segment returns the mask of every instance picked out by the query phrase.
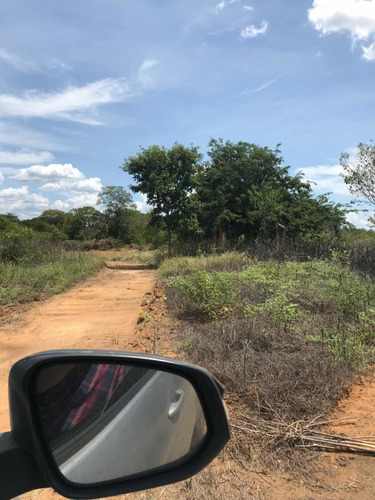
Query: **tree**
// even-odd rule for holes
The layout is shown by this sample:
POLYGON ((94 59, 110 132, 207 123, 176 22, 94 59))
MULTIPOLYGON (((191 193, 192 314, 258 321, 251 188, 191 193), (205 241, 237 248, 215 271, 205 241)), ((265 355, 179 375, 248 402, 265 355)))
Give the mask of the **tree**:
POLYGON ((60 210, 54 209, 50 209, 43 211, 39 218, 46 222, 48 224, 50 224, 56 227, 60 230, 63 230, 64 225, 67 218, 67 213, 60 210))
MULTIPOLYGON (((348 186, 349 190, 352 195, 361 197, 368 201, 371 205, 375 206, 375 143, 371 140, 369 144, 359 143, 355 154, 343 153, 340 158, 340 163, 344 170, 342 176, 345 182, 348 186)), ((375 225, 375 220, 370 217, 370 221, 375 225)))
POLYGON ((99 238, 105 236, 105 228, 104 215, 98 210, 90 206, 86 206, 84 207, 71 209, 69 212, 69 221, 66 230, 69 239, 90 240, 99 238))
POLYGON ((136 184, 131 186, 132 191, 142 193, 147 196, 147 202, 152 208, 152 222, 161 227, 165 226, 168 236, 168 255, 171 256, 171 249, 172 233, 180 231, 184 228, 199 230, 196 224, 196 216, 194 208, 194 192, 197 169, 202 156, 194 146, 186 147, 176 142, 170 149, 153 145, 146 149, 142 147, 140 152, 135 156, 126 158, 121 169, 135 177, 136 184))
POLYGON ((107 235, 125 242, 129 239, 129 211, 135 209, 132 197, 122 186, 107 186, 102 188, 98 196, 97 204, 105 206, 103 213, 107 228, 107 235))
POLYGON ((208 154, 211 159, 201 168, 197 183, 197 195, 200 201, 200 224, 204 229, 207 236, 213 236, 218 244, 224 244, 226 238, 233 239, 243 237, 249 240, 256 238, 271 239, 277 235, 280 228, 284 228, 287 235, 293 237, 300 233, 318 227, 329 227, 335 232, 344 216, 338 206, 329 205, 323 199, 313 198, 310 184, 299 174, 291 177, 288 166, 281 166, 283 161, 278 146, 274 150, 241 141, 237 143, 212 139, 209 144, 208 154), (330 225, 322 220, 322 216, 330 221, 330 225))

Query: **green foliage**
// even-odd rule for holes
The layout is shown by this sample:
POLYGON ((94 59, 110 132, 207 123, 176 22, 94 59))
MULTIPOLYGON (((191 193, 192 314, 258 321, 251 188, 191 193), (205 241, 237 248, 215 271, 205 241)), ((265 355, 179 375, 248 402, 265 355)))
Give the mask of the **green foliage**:
POLYGON ((167 281, 168 285, 177 288, 180 294, 182 307, 184 310, 206 316, 211 319, 217 319, 229 315, 235 305, 237 296, 233 282, 234 277, 229 273, 218 272, 208 273, 205 271, 198 270, 190 276, 186 278, 180 277, 175 277, 171 278, 167 281))
POLYGON ((6 304, 30 302, 53 294, 60 293, 68 287, 84 279, 98 271, 102 264, 103 260, 88 253, 76 252, 50 252, 44 254, 42 259, 39 258, 37 262, 20 262, 16 263, 12 262, 0 262, 0 300, 2 305, 6 304))
POLYGON ((98 196, 98 205, 102 205, 104 208, 103 215, 106 226, 106 236, 119 239, 125 243, 130 243, 129 229, 130 221, 130 214, 135 208, 131 194, 126 191, 122 186, 107 186, 102 188, 102 189, 98 196))
POLYGON ((375 245, 375 230, 369 230, 351 227, 352 228, 345 228, 340 232, 341 239, 344 244, 352 245, 360 243, 367 243, 371 244, 371 243, 375 245))
POLYGON ((372 140, 370 144, 360 143, 358 145, 357 150, 353 156, 348 153, 343 153, 340 159, 340 163, 344 171, 343 177, 345 182, 348 185, 350 193, 356 196, 360 197, 375 206, 375 144, 372 140))
POLYGON ((68 216, 65 212, 55 209, 49 209, 45 211, 40 215, 40 219, 44 220, 46 223, 52 225, 56 227, 62 231, 64 227, 66 220, 68 216))
POLYGON ((276 238, 294 237, 299 234, 311 231, 315 232, 324 231, 336 233, 345 220, 345 210, 339 205, 330 202, 325 195, 313 199, 310 183, 304 181, 301 174, 294 176, 289 175, 289 167, 283 167, 279 148, 272 149, 241 141, 237 143, 211 139, 208 153, 210 160, 201 169, 198 177, 196 194, 201 206, 199 214, 200 224, 206 235, 218 238, 223 232, 232 240, 246 233, 248 240, 259 238, 266 240, 276 238))
POLYGON ((290 302, 290 300, 285 292, 278 292, 271 298, 266 300, 263 304, 256 306, 249 304, 244 307, 244 313, 245 317, 253 317, 259 314, 267 315, 270 322, 276 326, 282 326, 286 329, 292 326, 301 315, 301 312, 297 303, 290 302))
POLYGON ((0 260, 4 261, 15 262, 25 259, 36 251, 34 257, 37 258, 41 250, 36 249, 35 243, 37 238, 37 234, 32 229, 18 225, 15 227, 6 231, 2 231, 0 234, 0 260))
POLYGON ((106 234, 105 222, 103 214, 98 210, 90 206, 86 206, 81 208, 75 208, 70 211, 68 220, 66 224, 66 232, 69 239, 76 240, 91 240, 104 238, 106 234))
POLYGON ((232 268, 225 271, 217 271, 229 262, 225 255, 196 258, 181 258, 169 260, 162 264, 160 271, 162 276, 171 276, 167 281, 170 300, 177 304, 184 316, 192 316, 217 320, 229 316, 236 318, 244 317, 262 324, 264 328, 292 331, 315 342, 322 343, 335 358, 349 364, 363 362, 375 353, 375 284, 368 279, 362 278, 348 267, 348 254, 344 252, 333 252, 331 260, 318 260, 307 262, 294 262, 256 261, 235 253, 229 254, 232 268))
POLYGON ((194 194, 196 171, 202 156, 194 146, 188 148, 176 143, 170 148, 152 146, 143 149, 135 156, 125 159, 122 169, 133 176, 137 184, 131 186, 132 191, 142 193, 147 196, 147 202, 152 208, 152 219, 159 227, 164 225, 168 233, 169 254, 171 254, 171 235, 173 231, 184 231, 190 234, 199 232, 198 220, 196 214, 197 206, 194 194))

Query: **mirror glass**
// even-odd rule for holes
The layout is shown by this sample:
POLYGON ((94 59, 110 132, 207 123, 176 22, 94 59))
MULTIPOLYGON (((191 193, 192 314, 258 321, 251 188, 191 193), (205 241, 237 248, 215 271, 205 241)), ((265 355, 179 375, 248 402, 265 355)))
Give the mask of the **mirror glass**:
POLYGON ((62 363, 43 367, 38 374, 36 384, 36 400, 38 417, 47 443, 62 474, 70 481, 80 484, 93 484, 145 472, 171 463, 186 457, 197 450, 207 431, 204 413, 195 390, 187 379, 168 372, 149 369, 147 365, 105 364, 80 362, 73 364, 62 363))

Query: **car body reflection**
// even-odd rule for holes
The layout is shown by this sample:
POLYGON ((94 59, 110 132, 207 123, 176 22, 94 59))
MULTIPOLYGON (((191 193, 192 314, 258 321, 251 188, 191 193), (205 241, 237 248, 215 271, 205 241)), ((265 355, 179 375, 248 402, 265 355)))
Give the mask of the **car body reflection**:
POLYGON ((39 414, 45 437, 62 474, 70 481, 81 484, 93 484, 148 471, 181 459, 197 448, 206 433, 205 417, 195 390, 187 379, 164 371, 150 370, 141 366, 93 364, 81 363, 73 365, 61 365, 44 369, 39 375, 37 385, 39 414))

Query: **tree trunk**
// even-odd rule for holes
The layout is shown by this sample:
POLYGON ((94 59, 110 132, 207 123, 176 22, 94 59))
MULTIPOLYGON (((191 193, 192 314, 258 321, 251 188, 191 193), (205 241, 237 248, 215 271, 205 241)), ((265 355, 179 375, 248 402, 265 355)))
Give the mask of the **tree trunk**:
POLYGON ((168 258, 171 258, 172 255, 171 250, 171 231, 169 227, 168 230, 168 258))

